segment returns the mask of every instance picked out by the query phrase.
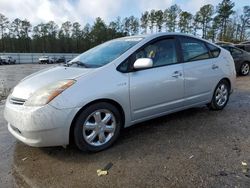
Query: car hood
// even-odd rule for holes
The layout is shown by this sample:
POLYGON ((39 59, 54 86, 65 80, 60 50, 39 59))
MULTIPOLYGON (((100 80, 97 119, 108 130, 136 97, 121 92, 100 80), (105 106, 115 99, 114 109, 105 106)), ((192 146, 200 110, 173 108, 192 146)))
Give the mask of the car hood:
POLYGON ((29 98, 32 94, 33 93, 39 89, 51 83, 58 81, 70 79, 75 79, 81 76, 86 75, 89 73, 94 71, 94 69, 90 69, 71 67, 62 67, 58 66, 58 67, 51 68, 40 71, 29 76, 20 81, 20 82, 14 89, 11 95, 13 97, 23 99, 25 100, 29 98))

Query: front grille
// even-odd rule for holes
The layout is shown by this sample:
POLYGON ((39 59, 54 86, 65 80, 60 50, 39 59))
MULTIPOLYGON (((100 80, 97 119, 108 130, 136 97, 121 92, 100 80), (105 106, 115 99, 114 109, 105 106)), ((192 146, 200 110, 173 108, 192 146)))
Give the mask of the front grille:
POLYGON ((9 101, 10 101, 10 103, 18 105, 23 105, 24 104, 26 100, 18 98, 11 97, 9 101))

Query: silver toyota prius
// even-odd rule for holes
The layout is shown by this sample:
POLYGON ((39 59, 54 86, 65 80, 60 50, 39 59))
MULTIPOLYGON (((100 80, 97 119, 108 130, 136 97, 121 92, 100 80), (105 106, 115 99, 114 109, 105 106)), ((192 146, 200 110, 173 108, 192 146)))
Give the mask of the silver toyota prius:
POLYGON ((229 52, 208 41, 188 35, 176 33, 158 33, 158 34, 135 36, 120 38, 106 42, 83 53, 67 64, 40 71, 25 78, 13 89, 6 102, 4 116, 8 123, 8 130, 18 139, 28 145, 37 147, 52 146, 67 146, 71 139, 80 150, 99 151, 110 147, 118 137, 121 130, 134 124, 174 112, 201 105, 206 105, 212 110, 221 110, 225 107, 234 88, 236 73, 233 60, 229 52))

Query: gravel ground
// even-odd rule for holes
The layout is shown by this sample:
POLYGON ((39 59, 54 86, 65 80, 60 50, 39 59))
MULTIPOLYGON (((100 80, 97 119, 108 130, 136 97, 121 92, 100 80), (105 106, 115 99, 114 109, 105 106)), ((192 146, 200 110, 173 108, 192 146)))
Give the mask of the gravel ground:
MULTIPOLYGON (((81 152, 72 147, 65 149, 60 147, 42 148, 32 148, 16 140, 8 133, 3 115, 3 105, 0 106, 0 187, 115 187, 231 187, 250 187, 250 173, 249 169, 250 159, 250 76, 237 78, 237 87, 231 97, 227 107, 222 111, 209 111, 206 107, 194 108, 169 115, 139 124, 124 130, 115 145, 108 150, 97 153, 91 153, 81 152), (96 171, 109 163, 113 165, 106 176, 98 177, 96 171), (243 167, 242 162, 246 162, 248 166, 243 167)), ((15 65, 13 66, 0 66, 0 81, 5 88, 11 88, 25 76, 48 65, 15 65)))
POLYGON ((56 65, 50 65, 42 64, 44 65, 34 64, 19 64, 15 65, 4 65, 0 66, 0 101, 6 98, 10 91, 20 80, 29 75, 40 70, 49 67, 54 66, 56 65))

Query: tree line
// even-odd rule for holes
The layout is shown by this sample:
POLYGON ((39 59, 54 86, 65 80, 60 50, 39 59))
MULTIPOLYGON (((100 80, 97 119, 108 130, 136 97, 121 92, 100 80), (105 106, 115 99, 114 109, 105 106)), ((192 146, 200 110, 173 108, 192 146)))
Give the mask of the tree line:
POLYGON ((80 23, 67 21, 62 23, 60 27, 53 20, 46 23, 41 23, 34 26, 26 19, 22 20, 18 18, 11 21, 4 15, 0 13, 0 52, 49 52, 54 53, 58 52, 65 53, 80 53, 87 50, 92 47, 111 39, 119 37, 141 34, 145 34, 165 31, 170 32, 177 32, 188 33, 201 36, 203 38, 214 41, 218 40, 237 43, 249 39, 250 35, 250 6, 243 6, 240 14, 234 11, 235 3, 230 0, 224 0, 216 6, 209 4, 202 6, 194 15, 189 12, 180 9, 178 5, 173 5, 163 10, 156 10, 146 11, 142 13, 140 18, 133 16, 126 17, 122 19, 119 17, 107 24, 99 16, 92 25, 87 24, 82 27, 80 23))

